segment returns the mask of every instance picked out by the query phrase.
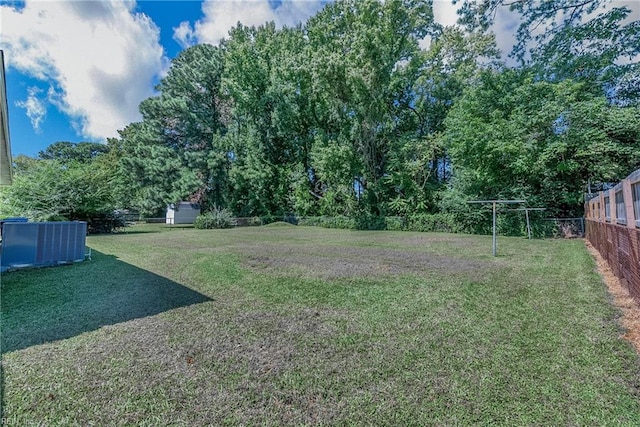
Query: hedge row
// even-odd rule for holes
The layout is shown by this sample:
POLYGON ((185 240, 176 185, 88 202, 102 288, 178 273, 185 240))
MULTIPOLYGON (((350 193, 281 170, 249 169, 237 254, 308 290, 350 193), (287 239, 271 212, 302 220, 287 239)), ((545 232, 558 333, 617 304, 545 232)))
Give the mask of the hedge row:
MULTIPOLYGON (((379 230, 433 232, 482 234, 491 234, 492 227, 490 217, 474 223, 470 221, 463 222, 456 215, 448 213, 427 214, 408 216, 393 216, 381 217, 369 215, 363 215, 354 217, 340 216, 334 216, 298 217, 294 215, 280 216, 268 216, 245 218, 234 218, 229 211, 222 209, 200 215, 194 224, 196 228, 225 228, 237 226, 257 226, 279 221, 283 221, 298 225, 340 229, 363 230, 379 230)), ((580 231, 579 224, 559 223, 538 218, 531 221, 532 235, 536 237, 567 237, 565 228, 570 227, 571 235, 578 235, 580 231)), ((513 236, 527 236, 526 223, 521 215, 499 215, 497 223, 498 234, 513 236)))
MULTIPOLYGON (((295 224, 331 228, 359 230, 380 230, 457 233, 482 234, 492 234, 492 227, 490 219, 475 223, 461 221, 453 214, 439 213, 437 214, 426 214, 403 217, 399 216, 381 217, 370 216, 352 217, 341 216, 333 217, 322 216, 318 217, 285 217, 285 221, 295 224)), ((530 221, 532 236, 537 238, 544 237, 574 237, 580 234, 580 222, 559 222, 537 218, 530 221)), ((516 215, 503 215, 497 218, 497 234, 511 236, 527 236, 526 221, 516 215)))
POLYGON ((383 217, 371 216, 348 217, 344 216, 328 217, 329 216, 295 218, 298 225, 317 226, 328 228, 350 229, 357 230, 385 230, 400 231, 443 232, 457 233, 465 231, 455 219, 453 215, 447 214, 432 214, 430 215, 418 215, 406 217, 396 216, 383 217))

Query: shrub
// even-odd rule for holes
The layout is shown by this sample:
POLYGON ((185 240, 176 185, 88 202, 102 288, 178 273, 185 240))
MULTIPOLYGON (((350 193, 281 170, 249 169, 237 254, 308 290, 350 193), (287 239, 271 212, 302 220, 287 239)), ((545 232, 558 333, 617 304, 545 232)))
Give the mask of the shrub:
POLYGON ((345 216, 338 216, 334 217, 322 217, 324 221, 328 222, 330 228, 347 229, 356 229, 356 220, 352 218, 345 216))
POLYGON ((414 215, 406 217, 400 216, 394 216, 382 217, 371 215, 361 215, 354 218, 343 216, 330 217, 326 216, 318 217, 304 217, 299 219, 299 225, 314 226, 329 228, 371 230, 415 231, 428 232, 446 232, 457 233, 465 231, 464 226, 457 221, 455 215, 439 213, 437 214, 430 214, 414 215))
POLYGON ((407 219, 406 229, 411 231, 434 232, 445 232, 456 233, 465 231, 464 225, 459 222, 454 214, 444 213, 438 213, 434 214, 422 214, 409 216, 407 219))
POLYGON ((398 216, 391 216, 385 218, 385 229, 388 230, 397 231, 401 231, 406 229, 406 220, 404 217, 398 216))
POLYGON ((71 220, 79 220, 87 222, 87 232, 90 234, 102 234, 115 232, 122 228, 126 227, 126 221, 124 221, 123 217, 110 212, 105 213, 98 213, 91 216, 91 218, 85 218, 75 217, 71 220))
POLYGON ((320 217, 300 217, 299 220, 298 224, 304 226, 321 226, 321 222, 320 217))
POLYGON ((44 221, 51 222, 59 222, 68 221, 70 220, 66 217, 61 215, 55 214, 44 218, 44 221))
POLYGON ((215 206, 212 211, 199 215, 194 222, 194 227, 198 229, 220 229, 235 227, 235 221, 233 215, 229 210, 215 206))
POLYGON ((369 214, 362 214, 355 217, 356 224, 356 228, 359 230, 383 230, 386 228, 385 219, 384 217, 377 216, 369 214))
POLYGON ((315 226, 327 228, 346 229, 356 229, 356 221, 352 218, 344 216, 337 216, 333 217, 327 216, 319 216, 317 217, 302 217, 298 218, 298 225, 311 226, 315 226))

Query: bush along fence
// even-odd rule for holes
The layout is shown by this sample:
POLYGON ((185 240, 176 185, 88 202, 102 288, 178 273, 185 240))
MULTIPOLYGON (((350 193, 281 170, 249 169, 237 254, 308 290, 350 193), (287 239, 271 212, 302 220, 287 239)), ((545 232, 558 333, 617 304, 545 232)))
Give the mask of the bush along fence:
POLYGON ((636 301, 640 303, 640 169, 638 169, 613 188, 595 194, 585 202, 586 232, 586 237, 608 263, 612 271, 627 288, 636 301))

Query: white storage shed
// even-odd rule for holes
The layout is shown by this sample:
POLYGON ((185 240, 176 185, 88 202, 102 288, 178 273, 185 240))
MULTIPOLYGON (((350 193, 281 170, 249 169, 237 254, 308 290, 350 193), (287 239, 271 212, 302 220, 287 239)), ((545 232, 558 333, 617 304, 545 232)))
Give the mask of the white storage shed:
POLYGON ((167 207, 166 216, 166 224, 193 224, 196 218, 200 213, 200 206, 197 204, 185 201, 176 204, 172 204, 167 207))

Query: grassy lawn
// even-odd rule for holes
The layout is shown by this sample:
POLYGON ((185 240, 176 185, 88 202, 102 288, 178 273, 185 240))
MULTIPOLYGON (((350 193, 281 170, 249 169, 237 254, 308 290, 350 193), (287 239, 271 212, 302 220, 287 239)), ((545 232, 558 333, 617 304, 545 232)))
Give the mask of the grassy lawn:
POLYGON ((361 232, 278 225, 209 231, 148 225, 135 227, 125 234, 88 237, 93 260, 71 266, 6 273, 2 277, 2 383, 3 416, 8 425, 185 426, 230 425, 264 426, 307 425, 417 426, 470 425, 565 425, 640 426, 640 367, 638 355, 620 336, 617 315, 582 241, 499 238, 498 257, 491 257, 491 237, 401 232, 361 232))

